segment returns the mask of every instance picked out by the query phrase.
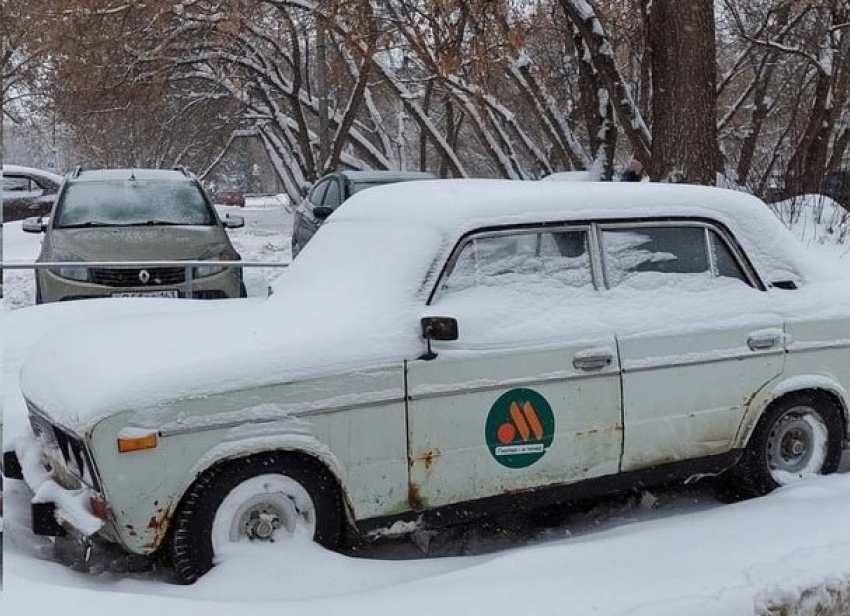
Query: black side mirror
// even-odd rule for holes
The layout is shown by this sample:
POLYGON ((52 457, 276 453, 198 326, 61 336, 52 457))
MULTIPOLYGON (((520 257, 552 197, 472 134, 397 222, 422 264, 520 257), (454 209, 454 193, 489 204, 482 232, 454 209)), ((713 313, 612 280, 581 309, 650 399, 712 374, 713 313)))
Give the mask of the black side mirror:
POLYGON ((432 360, 438 356, 432 349, 431 344, 431 340, 446 341, 452 341, 457 340, 459 336, 457 320, 450 317, 425 317, 421 319, 421 334, 427 343, 427 351, 419 359, 432 360))
POLYGON ((313 207, 313 213, 314 217, 320 220, 324 220, 330 216, 333 212, 333 208, 325 205, 321 205, 313 207))

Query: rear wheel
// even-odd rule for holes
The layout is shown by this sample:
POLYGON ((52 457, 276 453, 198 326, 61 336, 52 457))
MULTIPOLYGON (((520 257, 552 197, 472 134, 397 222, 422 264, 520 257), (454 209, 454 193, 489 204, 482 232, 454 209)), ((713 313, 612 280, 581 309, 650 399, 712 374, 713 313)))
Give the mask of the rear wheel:
POLYGON ((243 458, 214 467, 203 474, 188 492, 175 518, 170 547, 171 561, 181 582, 192 583, 209 570, 232 544, 256 542, 281 543, 302 540, 313 540, 331 549, 338 544, 341 532, 341 509, 335 483, 326 469, 308 457, 281 453, 269 453, 243 458))
POLYGON ((792 483, 813 475, 833 473, 840 463, 844 427, 841 409, 826 395, 814 393, 796 393, 780 399, 765 411, 756 428, 739 463, 724 476, 723 490, 726 496, 736 498, 764 495, 778 487, 792 483))

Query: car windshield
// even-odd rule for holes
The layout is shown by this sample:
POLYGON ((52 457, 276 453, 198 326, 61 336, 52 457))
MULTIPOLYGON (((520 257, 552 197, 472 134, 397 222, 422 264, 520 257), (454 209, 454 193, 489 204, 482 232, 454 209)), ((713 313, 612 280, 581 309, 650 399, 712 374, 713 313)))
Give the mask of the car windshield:
POLYGON ((186 225, 215 225, 215 217, 199 189, 190 182, 139 181, 128 180, 124 181, 81 182, 68 186, 57 213, 55 228, 97 226, 186 225))
POLYGON ((351 193, 352 195, 367 189, 388 184, 410 181, 423 178, 393 178, 393 179, 353 182, 351 185, 351 193))

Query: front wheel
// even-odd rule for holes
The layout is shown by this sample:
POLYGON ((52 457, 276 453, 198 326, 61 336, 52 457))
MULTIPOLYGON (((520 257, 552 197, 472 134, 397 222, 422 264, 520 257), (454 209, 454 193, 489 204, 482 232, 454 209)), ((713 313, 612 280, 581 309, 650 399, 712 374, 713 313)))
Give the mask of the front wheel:
POLYGON ((283 543, 300 539, 313 540, 329 548, 337 546, 341 532, 341 508, 335 484, 328 471, 317 462, 303 456, 270 453, 247 457, 218 465, 205 472, 188 491, 175 518, 170 547, 170 555, 174 568, 182 583, 192 583, 209 570, 232 544, 255 542, 283 543))
POLYGON ((841 410, 831 399, 822 394, 798 393, 780 399, 767 409, 755 429, 745 451, 737 465, 724 476, 724 488, 727 495, 736 498, 765 495, 780 486, 790 484, 812 475, 832 473, 837 469, 841 458, 844 427, 841 410))

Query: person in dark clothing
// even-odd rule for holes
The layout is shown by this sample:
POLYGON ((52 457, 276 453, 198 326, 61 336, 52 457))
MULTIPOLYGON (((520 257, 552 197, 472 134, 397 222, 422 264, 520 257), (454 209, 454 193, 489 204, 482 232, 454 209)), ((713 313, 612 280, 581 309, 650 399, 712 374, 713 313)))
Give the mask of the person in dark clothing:
POLYGON ((643 166, 638 160, 632 159, 620 176, 620 181, 625 182, 640 182, 643 178, 643 166))

